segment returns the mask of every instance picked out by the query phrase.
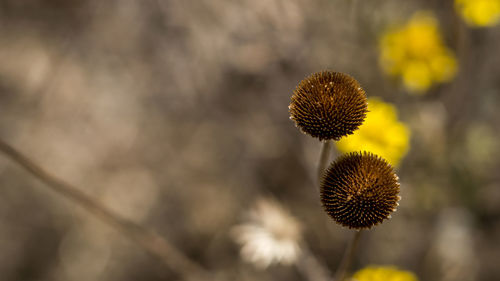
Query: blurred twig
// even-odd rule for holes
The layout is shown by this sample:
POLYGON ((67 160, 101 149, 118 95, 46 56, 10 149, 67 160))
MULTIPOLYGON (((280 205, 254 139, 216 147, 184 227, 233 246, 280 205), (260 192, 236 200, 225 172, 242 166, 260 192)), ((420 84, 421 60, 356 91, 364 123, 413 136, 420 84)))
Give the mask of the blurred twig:
POLYGON ((344 255, 335 275, 335 277, 334 281, 342 281, 344 280, 349 269, 351 263, 358 244, 359 243, 359 239, 361 235, 362 230, 358 230, 360 231, 355 231, 355 232, 351 241, 344 255))
POLYGON ((112 212, 108 209, 82 192, 77 188, 52 175, 37 164, 11 146, 0 139, 0 151, 14 161, 24 168, 34 176, 46 184, 49 188, 85 209, 89 212, 121 233, 139 245, 150 254, 156 257, 171 270, 187 280, 211 280, 209 273, 198 264, 188 258, 166 240, 153 231, 124 218, 112 212))
POLYGON ((327 268, 321 263, 317 259, 310 251, 306 246, 302 246, 302 254, 296 264, 297 269, 310 281, 327 281, 331 280, 331 275, 327 268))

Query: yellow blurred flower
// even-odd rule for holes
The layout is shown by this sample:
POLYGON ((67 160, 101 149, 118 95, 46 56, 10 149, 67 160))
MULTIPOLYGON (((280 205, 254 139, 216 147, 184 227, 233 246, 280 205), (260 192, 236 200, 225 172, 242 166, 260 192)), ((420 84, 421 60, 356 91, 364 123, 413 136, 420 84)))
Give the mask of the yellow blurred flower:
POLYGON ((482 27, 492 26, 496 24, 500 21, 500 0, 455 0, 455 7, 460 14, 464 19, 468 25, 482 27))
POLYGON ((418 279, 412 272, 400 270, 393 266, 379 266, 377 267, 373 266, 369 266, 362 269, 355 273, 352 279, 356 281, 418 281, 418 279))
POLYGON ((450 81, 455 75, 457 70, 457 63, 453 52, 445 46, 439 29, 437 21, 431 13, 423 12, 416 12, 406 25, 388 30, 381 36, 379 44, 380 48, 380 62, 385 72, 393 76, 400 76, 407 89, 414 93, 423 93, 430 88, 433 84, 450 81))
POLYGON ((338 149, 343 153, 355 151, 369 151, 384 158, 394 166, 397 166, 402 158, 407 153, 409 146, 410 131, 406 125, 398 120, 398 115, 397 110, 392 104, 384 102, 376 98, 371 98, 368 102, 368 112, 365 121, 355 133, 346 137, 335 143, 338 149))

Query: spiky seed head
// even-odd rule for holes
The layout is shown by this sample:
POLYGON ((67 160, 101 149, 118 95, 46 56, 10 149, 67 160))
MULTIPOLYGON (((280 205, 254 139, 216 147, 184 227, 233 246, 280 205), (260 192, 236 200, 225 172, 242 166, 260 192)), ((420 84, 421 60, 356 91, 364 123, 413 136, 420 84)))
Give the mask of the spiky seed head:
POLYGON ((340 224, 349 228, 358 229, 370 228, 380 223, 385 219, 389 218, 391 213, 396 210, 400 196, 399 197, 400 185, 398 182, 398 178, 392 167, 387 161, 380 157, 368 152, 359 153, 354 152, 342 156, 336 161, 332 163, 326 171, 321 184, 321 200, 325 210, 332 219, 340 224))
POLYGON ((366 116, 367 110, 367 100, 365 92, 356 80, 347 74, 329 71, 315 73, 301 81, 294 91, 289 108, 290 117, 303 132, 321 140, 338 140, 342 137, 353 133, 363 122, 366 116))

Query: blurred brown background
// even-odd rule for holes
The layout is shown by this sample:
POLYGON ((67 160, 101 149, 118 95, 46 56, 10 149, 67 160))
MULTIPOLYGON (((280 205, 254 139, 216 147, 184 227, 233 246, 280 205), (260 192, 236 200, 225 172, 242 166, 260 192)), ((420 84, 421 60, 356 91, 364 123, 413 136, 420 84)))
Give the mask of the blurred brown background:
MULTIPOLYGON (((0 137, 33 158, 36 162, 129 219, 155 229, 189 257, 216 274, 234 280, 305 280, 294 267, 277 265, 262 271, 239 259, 239 246, 230 238, 230 229, 242 221, 242 216, 260 196, 274 197, 303 223, 305 240, 318 260, 332 270, 337 266, 351 232, 334 224, 322 211, 314 185, 320 142, 300 133, 289 119, 288 106, 293 89, 301 79, 313 72, 328 69, 349 73, 361 83, 369 96, 378 96, 398 107, 401 119, 412 131, 410 151, 397 171, 402 181, 402 202, 394 218, 370 231, 363 237, 354 269, 370 264, 390 264, 413 271, 423 280, 498 280, 500 276, 500 169, 499 125, 500 115, 500 28, 467 29, 453 10, 453 1, 345 0, 195 0, 92 1, 74 0, 4 0, 0 2, 0 137), (459 73, 453 82, 435 87, 424 96, 409 95, 398 83, 387 78, 378 65, 377 37, 387 25, 406 20, 414 11, 422 9, 432 10, 439 19, 446 44, 458 53, 459 73)), ((55 193, 5 157, 0 157, 0 280, 183 280, 134 244, 69 201, 55 193)))

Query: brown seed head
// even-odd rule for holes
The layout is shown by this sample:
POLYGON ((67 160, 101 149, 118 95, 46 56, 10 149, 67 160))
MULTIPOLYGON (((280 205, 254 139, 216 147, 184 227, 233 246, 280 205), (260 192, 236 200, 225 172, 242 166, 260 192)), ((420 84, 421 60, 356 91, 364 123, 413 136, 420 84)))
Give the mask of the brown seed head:
POLYGON ((365 92, 356 80, 348 75, 342 73, 329 71, 315 73, 301 81, 294 91, 289 108, 291 118, 302 131, 321 140, 338 140, 342 137, 353 133, 362 123, 366 117, 367 107, 367 100, 365 92))
POLYGON ((326 211, 335 221, 343 226, 356 229, 370 228, 380 223, 385 219, 389 218, 391 213, 396 210, 400 198, 398 194, 400 190, 397 176, 393 170, 392 166, 384 159, 373 154, 365 152, 361 153, 353 152, 340 157, 338 160, 332 163, 325 173, 321 185, 321 201, 326 211))

